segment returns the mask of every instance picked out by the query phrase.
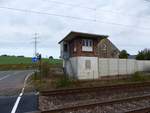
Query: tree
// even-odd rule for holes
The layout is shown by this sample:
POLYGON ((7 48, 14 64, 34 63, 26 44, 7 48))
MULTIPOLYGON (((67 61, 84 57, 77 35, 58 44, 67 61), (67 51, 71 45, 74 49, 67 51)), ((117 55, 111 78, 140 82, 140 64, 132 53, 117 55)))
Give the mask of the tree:
POLYGON ((150 49, 145 49, 143 50, 138 52, 138 55, 136 57, 137 60, 150 60, 150 49))
POLYGON ((55 58, 52 57, 54 56, 50 56, 49 58, 50 60, 55 58))
POLYGON ((137 60, 144 60, 144 52, 143 51, 139 51, 137 56, 136 57, 137 60))
POLYGON ((124 59, 124 58, 127 59, 129 55, 126 50, 122 50, 120 53, 119 58, 124 59))

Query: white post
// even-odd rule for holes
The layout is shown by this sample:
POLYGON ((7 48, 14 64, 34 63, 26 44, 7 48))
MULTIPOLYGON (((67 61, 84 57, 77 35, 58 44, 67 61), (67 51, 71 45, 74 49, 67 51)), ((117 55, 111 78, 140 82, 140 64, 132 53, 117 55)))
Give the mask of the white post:
POLYGON ((99 65, 100 61, 99 63, 99 57, 97 57, 97 61, 98 65, 97 63, 98 73, 98 79, 100 76, 100 63, 99 65))
POLYGON ((138 60, 135 60, 134 67, 134 73, 137 72, 138 69, 136 68, 138 68, 137 61, 138 60))
POLYGON ((118 80, 119 78, 119 60, 121 59, 118 58, 117 62, 117 66, 118 70, 117 68, 118 72, 118 80))
POLYGON ((107 59, 107 66, 108 70, 107 68, 108 73, 108 77, 110 74, 110 72, 109 69, 110 71, 109 67, 110 69, 109 63, 109 59, 107 59))
POLYGON ((94 76, 94 69, 93 72, 93 81, 95 79, 94 76))
POLYGON ((128 76, 128 59, 126 59, 126 73, 128 76))

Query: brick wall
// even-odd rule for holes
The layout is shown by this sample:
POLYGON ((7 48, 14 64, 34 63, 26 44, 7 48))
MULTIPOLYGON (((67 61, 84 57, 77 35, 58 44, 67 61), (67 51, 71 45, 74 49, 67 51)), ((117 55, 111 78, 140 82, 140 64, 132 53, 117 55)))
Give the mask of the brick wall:
POLYGON ((105 41, 101 42, 102 39, 101 38, 97 39, 99 38, 92 39, 94 38, 90 38, 93 40, 93 51, 91 52, 82 51, 82 42, 83 38, 79 38, 81 37, 77 38, 74 39, 69 42, 69 47, 70 55, 71 57, 82 56, 93 57, 108 58, 118 58, 119 52, 117 49, 117 48, 114 48, 114 46, 108 39, 105 39, 105 41), (101 45, 104 44, 108 47, 107 48, 106 51, 103 51, 101 45), (114 53, 114 49, 115 49, 116 49, 116 53, 114 53))

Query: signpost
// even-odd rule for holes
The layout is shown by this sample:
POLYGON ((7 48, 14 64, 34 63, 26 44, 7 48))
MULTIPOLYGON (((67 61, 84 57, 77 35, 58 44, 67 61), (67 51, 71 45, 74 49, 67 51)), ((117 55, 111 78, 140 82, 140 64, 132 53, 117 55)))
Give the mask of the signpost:
POLYGON ((38 56, 32 58, 32 62, 35 63, 41 61, 41 54, 36 55, 38 56))
MULTIPOLYGON (((35 57, 32 58, 32 62, 35 64, 35 68, 37 67, 36 64, 37 66, 39 62, 39 66, 40 76, 41 77, 41 59, 42 55, 38 53, 37 53, 35 57)), ((39 79, 41 80, 41 78, 39 79)), ((36 72, 35 71, 35 73, 36 73, 36 72)))

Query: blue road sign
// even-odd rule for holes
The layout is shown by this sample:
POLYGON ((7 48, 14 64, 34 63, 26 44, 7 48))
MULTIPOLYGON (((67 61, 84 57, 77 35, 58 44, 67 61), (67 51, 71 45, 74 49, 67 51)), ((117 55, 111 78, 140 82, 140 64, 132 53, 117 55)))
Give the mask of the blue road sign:
POLYGON ((32 58, 32 62, 35 62, 33 63, 38 62, 38 58, 34 57, 32 58))

